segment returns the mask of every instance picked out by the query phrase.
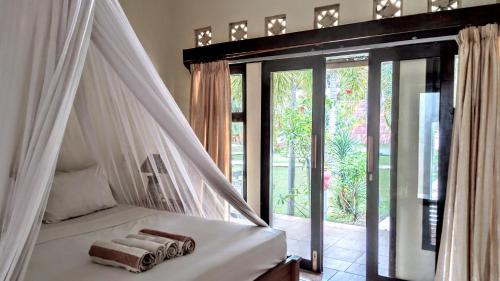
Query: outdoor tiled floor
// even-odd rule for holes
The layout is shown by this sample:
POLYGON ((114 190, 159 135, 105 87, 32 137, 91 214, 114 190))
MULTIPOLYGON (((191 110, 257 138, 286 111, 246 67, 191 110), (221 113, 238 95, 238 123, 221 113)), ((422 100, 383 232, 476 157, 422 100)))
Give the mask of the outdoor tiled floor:
MULTIPOLYGON (((331 281, 342 280, 365 280, 366 252, 366 232, 365 227, 352 225, 329 222, 324 221, 324 270, 322 275, 305 272, 301 272, 301 280, 308 281, 327 280, 331 281)), ((310 259, 310 223, 309 219, 291 216, 274 214, 272 227, 286 231, 287 239, 288 254, 294 254, 305 258, 310 259)), ((388 240, 388 231, 379 230, 379 273, 387 272, 388 240)))

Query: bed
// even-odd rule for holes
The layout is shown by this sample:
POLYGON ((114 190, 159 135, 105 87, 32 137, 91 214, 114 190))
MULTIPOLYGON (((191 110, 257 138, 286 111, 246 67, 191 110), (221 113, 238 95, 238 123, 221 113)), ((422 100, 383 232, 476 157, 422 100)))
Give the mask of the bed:
POLYGON ((272 229, 204 219, 185 215, 126 205, 119 205, 112 208, 59 223, 43 225, 28 268, 26 280, 30 281, 87 280, 132 280, 136 281, 167 280, 200 280, 204 281, 237 280, 298 280, 298 260, 286 257, 286 240, 284 232, 272 229), (197 244, 196 250, 193 254, 167 261, 146 272, 136 274, 117 268, 109 267, 92 263, 88 255, 89 246, 96 240, 109 240, 122 237, 146 227, 166 230, 177 233, 188 235, 194 238, 197 244))

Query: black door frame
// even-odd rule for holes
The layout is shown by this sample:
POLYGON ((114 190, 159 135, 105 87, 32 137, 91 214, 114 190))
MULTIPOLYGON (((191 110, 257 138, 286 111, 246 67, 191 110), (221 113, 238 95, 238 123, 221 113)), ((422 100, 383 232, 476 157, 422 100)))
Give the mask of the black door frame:
MULTIPOLYGON (((397 147, 399 91, 399 61, 439 57, 440 77, 440 106, 439 111, 440 133, 440 144, 438 191, 438 219, 436 237, 436 260, 438 255, 446 193, 446 188, 453 119, 454 79, 454 63, 457 52, 457 43, 453 41, 439 42, 369 50, 368 131, 369 146, 368 150, 367 195, 367 222, 366 275, 369 280, 400 280, 396 278, 378 276, 378 240, 379 176, 378 169, 379 157, 380 107, 380 89, 381 63, 385 61, 394 61, 393 72, 393 89, 391 141, 391 221, 391 229, 396 229, 395 211, 394 207, 397 201, 396 184, 397 162, 397 147)), ((390 243, 390 263, 389 271, 390 275, 394 275, 395 252, 394 248, 396 233, 391 230, 390 243)))
MULTIPOLYGON (((399 75, 399 60, 407 60, 436 57, 440 57, 440 110, 439 114, 440 130, 440 147, 438 197, 438 217, 436 247, 436 260, 438 255, 442 226, 450 150, 453 118, 454 78, 454 60, 458 50, 455 40, 438 42, 383 48, 345 53, 266 61, 262 62, 261 147, 261 217, 269 224, 271 217, 271 196, 270 191, 271 169, 271 127, 272 123, 271 106, 271 87, 270 72, 304 69, 313 69, 313 124, 311 141, 317 165, 311 171, 311 252, 316 251, 317 257, 317 265, 314 271, 312 260, 304 260, 300 263, 302 268, 313 271, 321 272, 323 267, 323 188, 324 132, 325 125, 324 114, 326 61, 327 57, 352 53, 356 54, 369 53, 368 106, 368 133, 368 147, 372 145, 371 152, 368 148, 367 170, 372 170, 372 181, 368 179, 370 171, 367 172, 367 205, 366 214, 367 218, 366 227, 367 231, 366 240, 366 275, 369 280, 401 280, 378 275, 378 168, 378 158, 379 144, 380 90, 380 64, 384 61, 395 61, 393 76, 398 78, 394 80, 393 89, 393 106, 392 110, 393 118, 391 137, 395 142, 391 144, 391 167, 397 168, 397 132, 398 124, 397 119, 398 109, 399 75)), ((395 171, 391 176, 391 204, 396 204, 395 171)), ((392 260, 395 260, 395 252, 391 249, 392 260)), ((390 216, 396 216, 393 211, 390 216)), ((390 220, 394 225, 396 220, 390 220)), ((395 236, 390 239, 395 241, 395 236)))
POLYGON ((325 85, 324 78, 326 65, 324 56, 308 57, 268 61, 262 62, 262 81, 261 132, 261 218, 268 223, 271 221, 272 211, 271 179, 272 157, 271 153, 272 115, 271 72, 307 69, 312 69, 313 73, 312 127, 311 146, 311 231, 311 260, 303 259, 300 264, 302 268, 312 271, 322 272, 323 244, 323 190, 322 185, 323 171, 324 107, 325 85))

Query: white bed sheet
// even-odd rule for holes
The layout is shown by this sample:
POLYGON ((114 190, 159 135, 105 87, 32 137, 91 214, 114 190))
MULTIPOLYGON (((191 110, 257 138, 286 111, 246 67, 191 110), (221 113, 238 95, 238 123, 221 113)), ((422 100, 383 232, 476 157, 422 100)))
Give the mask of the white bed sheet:
POLYGON ((234 281, 253 280, 282 261, 286 256, 286 238, 284 232, 268 228, 209 220, 178 214, 131 206, 119 205, 117 207, 60 223, 45 225, 41 229, 38 241, 33 253, 25 280, 30 281, 88 280, 153 281, 167 280, 234 281), (88 255, 89 246, 96 240, 109 240, 122 237, 130 233, 134 233, 143 228, 152 228, 192 236, 196 242, 196 249, 193 254, 164 262, 149 271, 141 273, 131 273, 121 269, 109 267, 92 263, 88 255))

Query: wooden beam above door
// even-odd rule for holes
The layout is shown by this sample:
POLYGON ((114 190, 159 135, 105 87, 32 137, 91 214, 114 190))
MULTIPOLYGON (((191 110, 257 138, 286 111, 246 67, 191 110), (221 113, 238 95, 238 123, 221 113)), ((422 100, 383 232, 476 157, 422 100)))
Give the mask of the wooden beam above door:
POLYGON ((235 60, 320 51, 368 45, 447 36, 458 34, 459 29, 472 25, 483 25, 500 21, 500 4, 486 5, 439 12, 419 14, 343 25, 328 28, 303 31, 268 37, 263 37, 231 42, 226 42, 200 47, 183 50, 183 57, 184 65, 189 69, 189 64, 224 59, 235 60))

